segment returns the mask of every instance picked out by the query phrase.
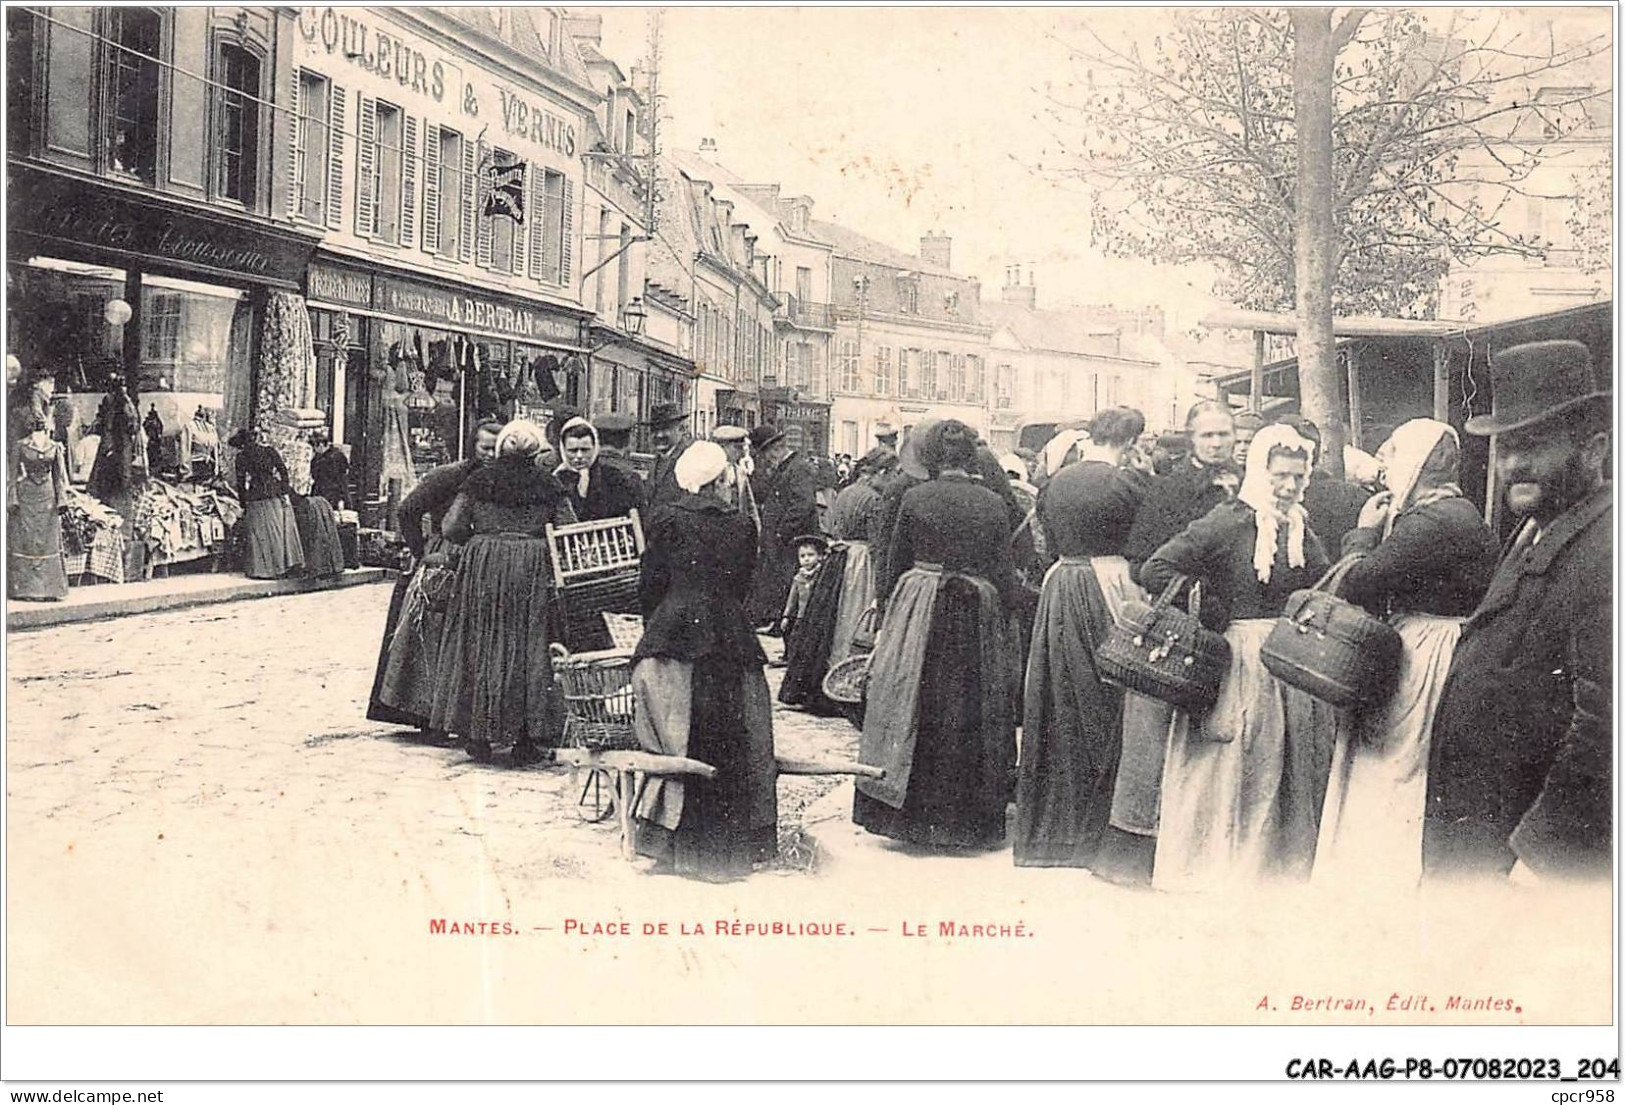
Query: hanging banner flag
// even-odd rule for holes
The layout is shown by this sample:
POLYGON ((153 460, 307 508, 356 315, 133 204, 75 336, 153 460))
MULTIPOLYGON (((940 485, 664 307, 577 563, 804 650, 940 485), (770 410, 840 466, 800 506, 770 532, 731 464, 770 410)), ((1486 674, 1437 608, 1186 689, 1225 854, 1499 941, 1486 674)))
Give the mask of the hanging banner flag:
POLYGON ((483 211, 484 216, 505 215, 516 223, 523 224, 525 213, 525 193, 526 165, 522 163, 513 165, 500 165, 492 163, 486 166, 486 198, 483 211))

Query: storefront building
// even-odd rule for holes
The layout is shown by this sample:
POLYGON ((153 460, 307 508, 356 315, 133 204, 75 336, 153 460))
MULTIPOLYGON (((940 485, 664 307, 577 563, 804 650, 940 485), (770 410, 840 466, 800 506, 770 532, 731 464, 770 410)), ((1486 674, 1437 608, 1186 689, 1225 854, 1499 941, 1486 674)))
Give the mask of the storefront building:
MULTIPOLYGON (((8 9, 8 116, 7 350, 21 364, 24 388, 41 379, 55 390, 50 431, 67 449, 72 482, 92 481, 105 506, 121 517, 123 557, 100 559, 92 574, 116 583, 164 566, 213 561, 224 540, 224 526, 193 524, 194 488, 231 471, 225 438, 268 412, 259 379, 262 364, 287 360, 280 321, 296 299, 320 232, 287 220, 290 119, 269 101, 291 72, 292 14, 269 8, 60 8, 8 9), (93 435, 98 421, 123 428, 93 435), (131 441, 130 428, 129 409, 140 427, 131 441)), ((71 576, 91 566, 70 551, 71 576)))
POLYGON ((582 159, 597 98, 568 27, 553 9, 378 9, 304 8, 295 19, 293 70, 287 87, 299 121, 291 138, 289 213, 295 222, 326 231, 305 287, 317 344, 318 386, 337 441, 348 445, 363 523, 391 521, 391 506, 428 468, 465 455, 472 427, 482 417, 528 417, 546 424, 563 406, 585 410, 594 392, 588 369, 591 313, 580 297, 582 159))

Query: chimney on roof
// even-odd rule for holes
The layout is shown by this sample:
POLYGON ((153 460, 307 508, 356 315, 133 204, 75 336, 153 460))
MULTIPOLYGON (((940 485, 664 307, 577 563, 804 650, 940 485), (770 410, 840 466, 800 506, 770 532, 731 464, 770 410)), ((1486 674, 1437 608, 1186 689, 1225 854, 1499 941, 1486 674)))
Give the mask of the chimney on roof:
POLYGON ((1030 309, 1036 309, 1036 288, 1033 282, 1031 267, 1029 266, 1027 284, 1021 282, 1022 266, 1018 264, 1005 267, 1005 282, 1002 292, 1002 302, 1018 304, 1030 309))
POLYGON ((946 270, 951 270, 951 250, 952 240, 950 236, 935 231, 923 236, 920 241, 919 257, 930 265, 946 270))
POLYGON ((714 138, 702 138, 700 142, 698 152, 702 154, 715 154, 717 151, 717 144, 714 138))
POLYGON ((602 27, 603 21, 601 16, 572 13, 565 17, 564 26, 567 33, 577 40, 588 42, 595 46, 602 46, 602 27))

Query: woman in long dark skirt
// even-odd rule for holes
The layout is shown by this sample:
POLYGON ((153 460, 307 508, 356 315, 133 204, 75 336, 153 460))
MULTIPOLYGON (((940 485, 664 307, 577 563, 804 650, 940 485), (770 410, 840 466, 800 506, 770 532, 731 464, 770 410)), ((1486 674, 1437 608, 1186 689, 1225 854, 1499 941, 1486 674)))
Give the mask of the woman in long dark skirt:
POLYGON ((857 462, 858 479, 839 492, 824 521, 834 540, 809 602, 807 614, 786 646, 786 674, 779 693, 779 701, 821 713, 839 713, 839 708, 822 693, 822 680, 832 666, 851 656, 861 619, 875 598, 872 544, 878 539, 882 497, 876 482, 897 465, 897 457, 888 450, 876 449, 857 462))
POLYGON ((1018 600, 1009 514, 1001 497, 970 479, 976 448, 974 431, 951 419, 936 426, 919 451, 932 479, 903 495, 881 582, 890 594, 870 673, 859 760, 885 769, 883 779, 858 779, 853 820, 868 831, 911 843, 954 849, 990 848, 1002 844, 1015 752, 1016 702, 1021 663, 1011 609, 1018 600))
POLYGON ((562 734, 562 701, 554 688, 549 644, 558 637, 546 529, 547 524, 573 524, 575 516, 560 482, 535 462, 547 443, 540 427, 525 421, 509 422, 497 439, 497 459, 468 478, 443 522, 445 539, 464 545, 441 643, 430 716, 433 728, 463 736, 470 755, 483 763, 501 748, 511 747, 514 765, 532 762, 562 734))
POLYGON ((245 532, 244 574, 253 579, 278 579, 304 566, 304 552, 296 519, 289 501, 290 479, 284 460, 269 444, 263 431, 252 433, 239 429, 227 442, 239 450, 235 464, 238 496, 245 509, 241 524, 245 532))
POLYGON ((392 592, 366 717, 370 720, 430 730, 429 716, 444 622, 444 604, 432 600, 424 585, 428 574, 451 568, 453 555, 461 550, 441 537, 441 525, 463 485, 477 469, 493 461, 500 424, 488 419, 476 429, 472 458, 431 469, 399 504, 400 533, 415 562, 411 569, 400 573, 392 592))
POLYGON ((1097 414, 1078 461, 1061 470, 1040 492, 1038 510, 1048 543, 1061 558, 1043 579, 1029 654, 1017 788, 1014 857, 1016 865, 1092 867, 1107 830, 1122 741, 1122 689, 1102 682, 1094 662, 1094 650, 1103 643, 1125 601, 1140 595, 1121 552, 1142 497, 1139 485, 1118 464, 1144 427, 1138 411, 1119 408, 1097 414))
POLYGON ((766 660, 746 613, 756 549, 754 524, 723 500, 726 454, 711 441, 691 444, 676 462, 675 477, 682 494, 653 512, 639 581, 646 629, 633 658, 632 683, 637 702, 635 732, 647 750, 700 760, 718 770, 714 779, 654 779, 636 809, 636 848, 676 874, 717 881, 740 877, 776 853, 776 784, 770 698, 763 670, 766 660))

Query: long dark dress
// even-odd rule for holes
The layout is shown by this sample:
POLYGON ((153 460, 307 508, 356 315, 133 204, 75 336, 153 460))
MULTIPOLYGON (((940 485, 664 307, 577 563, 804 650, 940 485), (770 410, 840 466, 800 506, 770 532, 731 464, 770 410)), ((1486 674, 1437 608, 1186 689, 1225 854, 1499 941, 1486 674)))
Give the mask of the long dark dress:
POLYGON ((819 533, 817 498, 819 477, 810 462, 794 452, 775 469, 765 472, 766 464, 760 464, 752 478, 752 488, 761 518, 760 557, 754 578, 751 614, 758 625, 774 621, 783 610, 797 566, 796 537, 819 533))
POLYGON ((290 503, 297 525, 307 574, 317 577, 329 577, 342 574, 344 567, 344 557, 333 509, 325 498, 313 495, 308 496, 290 495, 290 503))
POLYGON ((1123 602, 1138 593, 1120 553, 1141 498, 1139 486, 1115 466, 1093 461, 1070 465, 1048 483, 1039 497, 1040 522, 1061 559, 1046 575, 1039 600, 1028 661, 1016 802, 1014 857, 1017 865, 1091 867, 1107 830, 1122 738, 1122 690, 1099 679, 1093 652, 1104 641, 1123 602))
POLYGON ((550 523, 567 524, 576 520, 561 486, 551 475, 537 470, 529 458, 509 457, 471 475, 444 519, 443 532, 448 541, 464 544, 438 657, 430 720, 434 728, 466 737, 476 755, 512 745, 517 756, 556 743, 563 730, 562 701, 554 688, 549 646, 557 637, 551 570, 545 528, 550 523))
POLYGON ((660 780, 649 786, 637 810, 637 849, 643 854, 670 862, 677 873, 712 879, 736 878, 776 852, 776 805, 770 701, 763 671, 766 659, 747 618, 745 605, 755 558, 755 527, 736 510, 712 497, 686 493, 653 513, 639 579, 647 626, 632 660, 639 740, 648 750, 690 756, 718 769, 713 780, 660 780))
POLYGON ((243 525, 246 533, 245 575, 257 579, 279 579, 304 565, 305 559, 299 528, 289 500, 289 478, 286 466, 280 454, 271 447, 251 442, 240 450, 235 465, 239 495, 244 507, 243 525))
POLYGON ((14 462, 8 489, 8 500, 12 509, 9 528, 8 566, 9 594, 12 598, 36 600, 59 600, 67 597, 69 585, 62 554, 59 509, 65 502, 69 485, 63 446, 46 438, 43 449, 36 448, 27 437, 14 446, 14 462))
POLYGON ((871 668, 860 760, 885 769, 883 780, 859 779, 853 820, 868 831, 909 842, 948 848, 985 848, 1002 844, 1015 750, 1016 702, 1020 666, 1014 621, 1009 612, 1018 588, 1009 542, 1011 529, 1007 507, 997 494, 959 475, 946 475, 911 489, 904 495, 886 560, 890 600, 871 668))
POLYGON ((419 565, 398 577, 392 592, 366 716, 373 721, 427 728, 444 622, 444 613, 429 609, 420 588, 426 560, 442 565, 449 559, 439 527, 463 485, 478 467, 472 459, 440 466, 427 473, 399 505, 400 529, 405 543, 419 565), (427 536, 423 525, 426 517, 429 525, 427 536))

